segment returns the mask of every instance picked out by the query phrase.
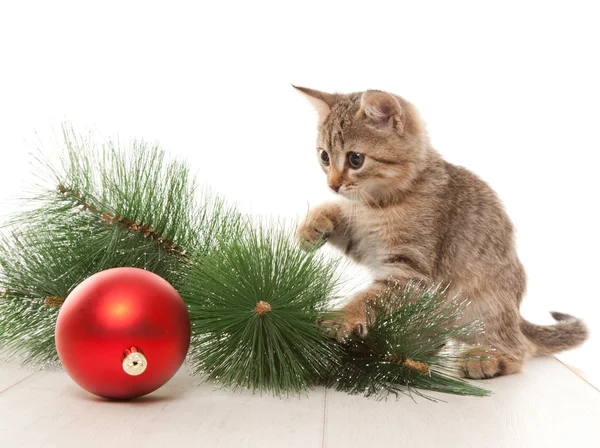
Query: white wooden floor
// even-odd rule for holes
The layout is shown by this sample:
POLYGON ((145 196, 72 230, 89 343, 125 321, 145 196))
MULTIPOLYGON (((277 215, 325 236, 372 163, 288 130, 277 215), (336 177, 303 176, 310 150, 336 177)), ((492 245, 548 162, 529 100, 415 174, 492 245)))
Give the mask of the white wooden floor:
POLYGON ((212 385, 199 385, 184 369, 158 392, 133 402, 121 403, 104 401, 84 392, 63 372, 32 372, 11 364, 0 366, 0 448, 34 447, 236 447, 419 447, 570 447, 600 447, 600 392, 554 358, 533 359, 522 374, 485 381, 485 386, 494 392, 490 398, 477 398, 437 395, 447 403, 433 403, 419 398, 415 404, 409 397, 381 402, 319 388, 303 398, 281 399, 238 392, 216 391, 212 385))

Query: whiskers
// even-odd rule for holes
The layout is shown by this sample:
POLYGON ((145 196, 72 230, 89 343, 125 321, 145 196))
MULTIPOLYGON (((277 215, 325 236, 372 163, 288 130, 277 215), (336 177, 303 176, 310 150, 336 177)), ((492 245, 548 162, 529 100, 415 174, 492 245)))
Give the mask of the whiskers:
POLYGON ((355 185, 352 189, 352 192, 357 196, 355 200, 350 201, 350 213, 351 227, 360 234, 369 231, 369 220, 364 220, 364 213, 367 212, 374 216, 377 215, 377 211, 381 211, 382 209, 372 195, 363 189, 355 185), (359 216, 360 212, 363 216, 359 216), (376 210, 375 207, 379 210, 376 210))
POLYGON ((369 208, 373 213, 374 211, 372 205, 376 206, 381 212, 382 208, 377 201, 374 196, 373 196, 365 190, 357 187, 357 192, 360 196, 363 201, 369 208))

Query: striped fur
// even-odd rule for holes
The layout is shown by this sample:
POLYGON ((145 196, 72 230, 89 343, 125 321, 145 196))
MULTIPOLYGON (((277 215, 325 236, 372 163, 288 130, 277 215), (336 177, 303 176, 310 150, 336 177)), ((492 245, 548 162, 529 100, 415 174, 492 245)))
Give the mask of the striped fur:
MULTIPOLYGON (((382 91, 371 91, 347 94, 329 94, 301 87, 297 87, 315 106, 319 115, 317 155, 330 187, 342 197, 340 201, 321 205, 311 210, 298 230, 298 239, 307 247, 326 241, 357 262, 371 269, 375 279, 373 284, 355 297, 344 307, 345 318, 341 325, 332 325, 341 341, 351 333, 366 334, 365 307, 388 281, 403 282, 414 280, 450 286, 450 291, 472 300, 464 320, 481 319, 486 325, 487 342, 493 349, 494 356, 484 362, 470 361, 461 366, 466 375, 473 378, 486 378, 518 372, 528 357, 537 354, 545 355, 576 346, 586 340, 587 332, 582 321, 557 313, 558 324, 546 327, 531 324, 520 316, 519 309, 526 287, 526 274, 516 252, 513 226, 495 192, 482 180, 466 169, 446 162, 432 147, 417 109, 403 98, 382 91), (356 170, 349 165, 348 156, 351 151, 365 155, 364 164, 356 170), (323 151, 327 152, 328 164, 323 163, 323 151)), ((468 353, 477 354, 477 347, 468 353)))

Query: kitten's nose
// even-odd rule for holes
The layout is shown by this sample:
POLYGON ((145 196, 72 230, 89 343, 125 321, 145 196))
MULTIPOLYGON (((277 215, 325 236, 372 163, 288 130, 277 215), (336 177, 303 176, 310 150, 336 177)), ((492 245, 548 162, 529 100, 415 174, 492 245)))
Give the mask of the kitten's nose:
POLYGON ((341 184, 333 184, 335 185, 329 184, 329 188, 335 192, 338 193, 341 186, 341 184))

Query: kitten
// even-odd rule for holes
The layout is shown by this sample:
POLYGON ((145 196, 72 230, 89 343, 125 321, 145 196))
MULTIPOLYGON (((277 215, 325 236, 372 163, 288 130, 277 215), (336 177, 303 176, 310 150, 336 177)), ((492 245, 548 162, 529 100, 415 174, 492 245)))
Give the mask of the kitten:
MULTIPOLYGON (((471 299, 465 320, 480 319, 486 324, 487 342, 492 348, 492 356, 482 361, 467 360, 459 367, 470 378, 488 378, 518 372, 528 356, 550 354, 577 346, 587 338, 587 329, 581 321, 565 314, 551 313, 558 322, 552 326, 534 325, 521 318, 519 309, 526 287, 526 275, 516 253, 513 226, 494 191, 470 171, 446 162, 431 146, 422 121, 413 105, 402 98, 385 92, 372 90, 349 94, 331 94, 301 87, 294 87, 307 97, 318 112, 318 135, 316 155, 327 178, 329 188, 344 198, 341 202, 323 204, 309 211, 307 218, 298 228, 298 239, 307 248, 327 242, 339 249, 358 263, 372 269, 375 280, 369 288, 355 296, 343 309, 344 320, 340 324, 330 324, 341 342, 352 332, 363 338, 367 333, 365 308, 389 282, 421 281, 430 284, 450 285, 450 294, 471 299)), ((477 349, 473 348, 464 355, 477 354, 477 349)))

